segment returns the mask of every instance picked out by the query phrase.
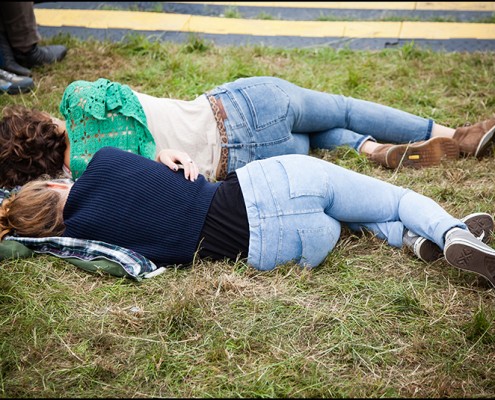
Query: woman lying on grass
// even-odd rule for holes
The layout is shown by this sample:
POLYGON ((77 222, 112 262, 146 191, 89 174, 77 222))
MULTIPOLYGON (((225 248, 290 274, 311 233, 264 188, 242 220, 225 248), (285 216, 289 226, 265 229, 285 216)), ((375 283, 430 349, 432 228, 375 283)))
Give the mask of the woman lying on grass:
POLYGON ((23 184, 44 174, 54 177, 63 169, 75 179, 81 175, 94 153, 104 146, 116 147, 153 159, 162 149, 173 148, 190 154, 207 180, 223 180, 227 174, 255 160, 286 154, 308 154, 311 148, 333 149, 339 146, 348 146, 386 168, 396 168, 400 165, 419 168, 438 164, 444 159, 457 159, 460 155, 480 158, 487 154, 495 136, 495 119, 486 120, 470 126, 455 129, 440 125, 431 120, 375 103, 303 88, 276 77, 251 77, 224 84, 190 101, 154 97, 131 90, 129 86, 103 79, 94 82, 76 81, 66 87, 60 106, 64 121, 43 112, 18 106, 4 108, 0 128, 0 187, 9 188, 23 184))
POLYGON ((253 162, 229 174, 224 182, 208 182, 186 153, 168 150, 159 153, 159 162, 114 148, 106 147, 97 152, 80 178, 73 183, 56 180, 39 180, 27 184, 15 195, 2 203, 0 218, 0 238, 8 233, 37 237, 62 236, 101 241, 135 250, 159 265, 190 264, 196 252, 201 258, 222 259, 247 258, 247 263, 259 270, 269 270, 293 260, 304 267, 317 267, 335 246, 341 234, 341 223, 355 230, 368 229, 396 248, 409 243, 420 258, 431 261, 443 254, 448 263, 456 267, 479 274, 495 286, 495 251, 471 233, 467 221, 478 236, 489 238, 493 229, 493 218, 487 214, 474 214, 464 221, 454 218, 433 200, 415 192, 338 166, 320 159, 303 155, 286 155, 253 162), (163 164, 175 165, 175 170, 163 164))

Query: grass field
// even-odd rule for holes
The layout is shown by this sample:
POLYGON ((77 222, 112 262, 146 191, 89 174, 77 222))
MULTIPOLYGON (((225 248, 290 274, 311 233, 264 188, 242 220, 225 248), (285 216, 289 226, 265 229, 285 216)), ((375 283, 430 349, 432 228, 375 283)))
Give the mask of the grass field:
MULTIPOLYGON (((452 268, 443 260, 426 265, 405 249, 393 248, 369 234, 358 234, 345 230, 336 248, 319 267, 308 271, 289 264, 270 272, 257 272, 242 262, 196 262, 191 266, 171 269, 157 277, 139 282, 86 272, 51 256, 1 261, 0 298, 0 393, 3 398, 86 397, 495 397, 495 291, 481 277, 452 268)), ((186 44, 155 43, 138 36, 129 36, 119 43, 85 41, 60 35, 49 42, 66 44, 70 49, 65 61, 35 71, 36 91, 27 95, 0 96, 0 107, 16 102, 38 108, 60 117, 58 105, 66 85, 75 79, 93 80, 102 77, 128 84, 134 89, 156 96, 191 99, 219 84, 241 77, 265 75, 277 76, 309 88, 378 102, 431 118, 444 125, 457 126, 492 117, 495 109, 495 59, 493 53, 434 53, 409 45, 404 48, 370 52, 314 48, 287 50, 259 47, 216 47, 193 36, 186 44)), ((477 210, 494 213, 494 156, 478 160, 466 158, 424 170, 384 170, 347 148, 330 151, 316 150, 313 155, 431 196, 458 218, 477 210)))

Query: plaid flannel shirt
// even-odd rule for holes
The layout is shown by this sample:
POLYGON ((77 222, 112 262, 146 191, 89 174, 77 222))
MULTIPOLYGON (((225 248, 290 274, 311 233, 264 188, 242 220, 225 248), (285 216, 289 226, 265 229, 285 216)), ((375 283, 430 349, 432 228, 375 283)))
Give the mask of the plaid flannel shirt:
POLYGON ((98 259, 105 259, 120 264, 128 276, 135 278, 140 277, 157 270, 157 266, 151 261, 140 254, 129 249, 109 244, 104 242, 63 237, 58 237, 36 238, 26 237, 6 236, 3 240, 14 240, 24 245, 37 253, 44 253, 53 255, 62 258, 76 258, 86 261, 90 261, 98 259))
MULTIPOLYGON (((124 270, 126 275, 133 278, 138 279, 142 277, 147 278, 157 275, 164 271, 163 267, 159 268, 149 259, 136 252, 129 249, 109 244, 104 242, 63 237, 58 237, 36 238, 28 237, 6 236, 3 240, 12 240, 20 243, 37 253, 43 253, 62 258, 76 258, 85 261, 89 261, 103 259, 119 264, 124 270)), ((19 190, 20 186, 10 190, 0 188, 0 204, 12 194, 19 190)))

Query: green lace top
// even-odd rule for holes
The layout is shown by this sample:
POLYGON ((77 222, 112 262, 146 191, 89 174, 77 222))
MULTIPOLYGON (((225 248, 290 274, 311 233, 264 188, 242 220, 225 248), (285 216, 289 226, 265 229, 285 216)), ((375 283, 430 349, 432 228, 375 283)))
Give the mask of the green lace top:
POLYGON ((96 151, 105 146, 112 146, 154 159, 156 146, 153 138, 148 128, 145 114, 138 99, 129 86, 100 78, 94 82, 82 81, 75 81, 68 85, 64 92, 60 106, 60 111, 66 121, 66 126, 70 143, 70 168, 73 179, 77 179, 83 172, 96 151))

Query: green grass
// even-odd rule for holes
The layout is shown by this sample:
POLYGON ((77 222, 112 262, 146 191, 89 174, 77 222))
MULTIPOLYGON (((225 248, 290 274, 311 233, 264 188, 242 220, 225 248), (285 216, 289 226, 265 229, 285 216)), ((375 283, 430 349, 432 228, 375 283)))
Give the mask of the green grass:
MULTIPOLYGON (((405 250, 392 248, 369 234, 359 235, 345 230, 336 248, 319 267, 310 271, 289 264, 270 272, 259 273, 242 263, 198 262, 188 268, 172 269, 160 276, 139 282, 86 272, 51 256, 2 261, 0 287, 0 392, 2 397, 27 398, 60 397, 469 397, 495 397, 495 291, 475 275, 452 268, 441 260, 428 266, 405 250)), ((48 111, 59 117, 58 105, 65 86, 73 80, 104 77, 129 84, 133 89, 157 96, 191 99, 223 82, 254 75, 274 75, 306 87, 387 104, 453 126, 492 117, 495 107, 495 59, 492 53, 436 53, 418 49, 412 44, 401 49, 367 52, 322 48, 286 50, 263 47, 216 47, 194 35, 185 44, 152 43, 139 36, 128 36, 119 43, 79 40, 61 35, 49 43, 64 43, 71 49, 63 62, 35 70, 36 91, 25 95, 0 95, 0 106, 18 103, 48 111)), ((331 151, 315 151, 313 155, 431 196, 457 217, 480 210, 495 214, 494 158, 460 160, 424 170, 384 170, 348 149, 331 151)))

